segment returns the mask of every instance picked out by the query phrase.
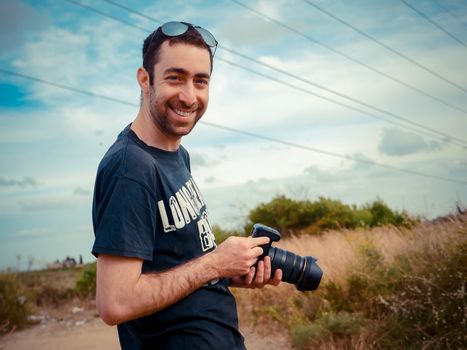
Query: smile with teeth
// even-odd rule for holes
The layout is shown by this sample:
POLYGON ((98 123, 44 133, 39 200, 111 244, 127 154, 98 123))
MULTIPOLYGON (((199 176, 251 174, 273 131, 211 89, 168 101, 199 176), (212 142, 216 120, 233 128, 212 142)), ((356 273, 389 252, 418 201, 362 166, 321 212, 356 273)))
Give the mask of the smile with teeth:
POLYGON ((192 115, 195 111, 186 111, 178 109, 172 109, 175 113, 179 115, 184 117, 188 117, 192 115))

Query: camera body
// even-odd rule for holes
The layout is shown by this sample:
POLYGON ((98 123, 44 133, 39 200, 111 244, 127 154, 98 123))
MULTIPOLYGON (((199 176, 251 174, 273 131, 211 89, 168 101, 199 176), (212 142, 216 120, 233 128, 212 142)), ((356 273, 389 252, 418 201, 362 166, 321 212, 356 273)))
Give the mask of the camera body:
POLYGON ((261 246, 263 249, 263 253, 258 259, 258 261, 264 259, 264 257, 269 256, 271 260, 272 275, 276 269, 281 269, 283 273, 282 281, 294 284, 299 291, 307 291, 316 290, 320 283, 323 273, 319 266, 316 263, 317 259, 311 256, 302 257, 288 251, 276 247, 272 247, 272 243, 279 241, 281 237, 279 231, 265 225, 257 223, 253 226, 252 233, 252 237, 266 237, 270 238, 270 243, 261 246))

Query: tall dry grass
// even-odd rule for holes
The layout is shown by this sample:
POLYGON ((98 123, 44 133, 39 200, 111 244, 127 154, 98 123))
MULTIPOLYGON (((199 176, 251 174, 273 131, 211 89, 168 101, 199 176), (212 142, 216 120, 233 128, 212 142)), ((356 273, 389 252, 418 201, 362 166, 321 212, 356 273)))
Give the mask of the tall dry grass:
MULTIPOLYGON (((467 216, 448 217, 436 223, 428 222, 422 223, 411 229, 401 229, 390 226, 370 229, 331 231, 319 236, 304 235, 290 237, 274 245, 301 255, 312 255, 318 258, 318 263, 325 274, 317 292, 300 293, 287 283, 283 283, 277 288, 268 286, 261 290, 234 289, 237 299, 241 327, 253 328, 261 335, 273 334, 288 340, 291 348, 304 349, 329 349, 406 348, 411 341, 386 340, 385 333, 393 337, 394 329, 387 330, 388 324, 384 314, 390 312, 395 323, 402 314, 415 318, 413 327, 420 327, 418 317, 443 317, 435 314, 443 313, 443 299, 446 294, 446 302, 459 303, 459 297, 463 300, 459 305, 464 305, 462 322, 465 329, 465 314, 467 310, 465 300, 465 266, 454 272, 461 275, 461 283, 452 287, 453 291, 438 291, 433 283, 446 284, 443 279, 451 278, 443 275, 445 271, 452 271, 452 267, 444 267, 443 263, 456 254, 464 261, 467 236, 467 216), (416 305, 405 299, 410 293, 415 298, 425 298, 424 287, 428 293, 439 293, 438 297, 425 300, 416 305), (422 313, 403 308, 426 308, 422 313)), ((425 349, 437 348, 443 344, 450 344, 450 339, 435 340, 430 343, 430 334, 426 334, 427 341, 419 340, 425 349)), ((436 335, 446 329, 442 324, 431 332, 436 335)), ((439 336, 449 338, 449 333, 439 336)), ((467 342, 467 338, 455 342, 467 342)), ((412 327, 410 323, 403 327, 412 327)))

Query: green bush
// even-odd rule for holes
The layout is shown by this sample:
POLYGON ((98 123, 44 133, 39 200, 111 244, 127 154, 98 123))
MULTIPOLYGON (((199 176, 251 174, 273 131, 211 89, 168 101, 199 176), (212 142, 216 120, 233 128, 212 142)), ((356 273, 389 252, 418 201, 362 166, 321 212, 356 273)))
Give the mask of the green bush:
POLYGON ((229 237, 232 236, 237 236, 241 235, 241 233, 234 230, 227 230, 223 229, 219 226, 214 224, 212 227, 212 231, 215 237, 217 245, 221 243, 229 237))
POLYGON ((250 211, 247 222, 245 226, 245 234, 248 235, 252 225, 255 223, 261 223, 279 230, 284 237, 297 230, 302 230, 310 234, 319 233, 331 229, 342 229, 340 228, 353 229, 359 227, 372 227, 386 225, 392 225, 400 227, 410 227, 416 222, 416 218, 410 218, 408 214, 404 212, 401 213, 390 209, 380 198, 371 203, 367 203, 360 208, 354 205, 347 205, 337 200, 321 197, 317 201, 299 200, 294 200, 281 195, 274 198, 269 202, 260 204, 250 211))
POLYGON ((291 327, 290 332, 292 343, 295 349, 302 350, 309 348, 312 345, 318 345, 322 338, 328 335, 322 325, 315 323, 307 323, 305 324, 301 324, 295 325, 291 327))
POLYGON ((299 349, 306 349, 312 346, 317 346, 331 337, 335 339, 340 338, 345 339, 349 339, 360 331, 360 329, 364 324, 364 319, 362 315, 342 312, 340 313, 328 312, 330 313, 324 313, 317 319, 314 322, 293 324, 290 328, 290 334, 294 348, 299 349))
POLYGON ((249 234, 251 227, 254 223, 260 223, 277 229, 286 234, 286 229, 300 229, 308 226, 318 219, 322 214, 319 212, 324 208, 319 208, 319 206, 308 201, 293 200, 284 196, 277 196, 268 203, 263 203, 251 210, 248 216, 248 221, 245 228, 246 234, 249 234))
POLYGON ((325 313, 316 321, 321 325, 323 329, 326 329, 328 333, 334 336, 350 336, 356 334, 364 323, 364 319, 362 315, 358 313, 348 313, 346 312, 334 313, 325 313))
POLYGON ((368 224, 371 227, 381 226, 390 224, 395 226, 402 227, 412 227, 414 219, 410 218, 407 213, 404 212, 400 213, 396 211, 392 211, 381 199, 377 199, 377 200, 364 206, 364 210, 366 209, 371 213, 368 224))
POLYGON ((96 275, 97 263, 91 264, 82 271, 81 275, 78 279, 75 287, 76 293, 80 296, 84 297, 95 296, 96 286, 96 275))
POLYGON ((0 333, 4 333, 16 328, 20 328, 26 325, 28 315, 30 311, 29 305, 24 293, 23 287, 13 274, 7 273, 0 273, 0 333))

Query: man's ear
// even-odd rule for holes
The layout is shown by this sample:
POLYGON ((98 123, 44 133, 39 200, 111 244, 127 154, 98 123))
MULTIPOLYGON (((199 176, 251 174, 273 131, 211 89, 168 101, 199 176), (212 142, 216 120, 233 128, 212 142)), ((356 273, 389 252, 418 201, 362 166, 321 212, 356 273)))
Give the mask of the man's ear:
POLYGON ((148 73, 144 67, 139 67, 137 71, 137 80, 143 94, 144 94, 148 93, 149 89, 150 82, 150 78, 148 73))

